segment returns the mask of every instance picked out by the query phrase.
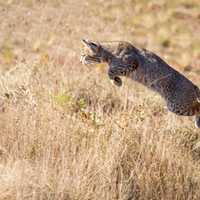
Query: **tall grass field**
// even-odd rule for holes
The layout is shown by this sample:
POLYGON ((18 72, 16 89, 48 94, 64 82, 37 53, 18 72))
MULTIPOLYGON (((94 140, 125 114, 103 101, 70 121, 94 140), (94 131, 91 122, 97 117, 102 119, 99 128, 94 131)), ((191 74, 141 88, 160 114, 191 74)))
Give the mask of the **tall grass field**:
POLYGON ((113 41, 124 40, 133 43, 136 47, 149 49, 159 55, 168 63, 200 87, 200 0, 176 0, 172 1, 162 0, 117 0, 113 1, 97 0, 0 0, 0 200, 200 200, 200 130, 194 127, 194 118, 177 116, 167 110, 165 103, 160 96, 139 84, 127 79, 123 78, 123 86, 119 88, 111 84, 107 74, 108 67, 104 64, 85 66, 80 63, 80 56, 83 50, 82 38, 100 41, 113 41))

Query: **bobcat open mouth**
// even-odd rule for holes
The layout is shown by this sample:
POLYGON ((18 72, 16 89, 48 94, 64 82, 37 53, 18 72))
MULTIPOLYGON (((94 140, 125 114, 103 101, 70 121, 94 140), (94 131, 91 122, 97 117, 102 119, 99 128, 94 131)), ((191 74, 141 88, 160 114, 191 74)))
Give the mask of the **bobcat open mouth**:
POLYGON ((82 56, 81 54, 81 60, 80 58, 81 63, 85 65, 99 63, 101 62, 100 58, 96 57, 94 56, 96 55, 87 55, 83 54, 82 56))

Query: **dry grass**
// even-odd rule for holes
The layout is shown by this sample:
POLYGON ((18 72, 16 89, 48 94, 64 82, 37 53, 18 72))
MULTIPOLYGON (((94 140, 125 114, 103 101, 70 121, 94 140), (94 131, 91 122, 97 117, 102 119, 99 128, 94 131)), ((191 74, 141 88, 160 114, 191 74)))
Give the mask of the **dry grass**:
POLYGON ((121 0, 111 1, 49 0, 44 1, 30 0, 1 0, 0 5, 0 134, 0 200, 40 199, 79 200, 106 199, 111 200, 118 199, 122 200, 163 199, 200 199, 200 168, 199 164, 200 152, 199 147, 200 133, 194 126, 192 119, 178 117, 166 111, 164 101, 156 94, 139 85, 128 80, 124 80, 124 85, 120 89, 111 85, 107 77, 105 66, 84 67, 79 62, 79 58, 81 46, 80 39, 85 37, 90 39, 105 40, 128 40, 141 47, 146 47, 156 52, 200 86, 198 78, 200 71, 200 43, 199 39, 200 29, 200 4, 198 0, 194 1, 179 0, 173 1, 141 1, 121 0))

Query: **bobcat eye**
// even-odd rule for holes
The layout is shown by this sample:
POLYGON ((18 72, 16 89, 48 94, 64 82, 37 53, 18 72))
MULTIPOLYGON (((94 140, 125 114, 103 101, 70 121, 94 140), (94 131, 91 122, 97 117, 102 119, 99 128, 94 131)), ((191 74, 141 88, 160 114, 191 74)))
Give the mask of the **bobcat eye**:
POLYGON ((128 63, 129 63, 130 57, 131 56, 125 55, 123 58, 123 62, 128 63))
POLYGON ((129 55, 125 55, 122 60, 123 60, 124 63, 128 65, 133 65, 134 62, 135 64, 135 58, 133 56, 129 55))

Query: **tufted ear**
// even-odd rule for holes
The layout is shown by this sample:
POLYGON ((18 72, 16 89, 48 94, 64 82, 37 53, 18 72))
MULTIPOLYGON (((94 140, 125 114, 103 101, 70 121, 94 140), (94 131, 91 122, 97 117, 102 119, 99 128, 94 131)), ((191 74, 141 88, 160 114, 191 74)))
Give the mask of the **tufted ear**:
POLYGON ((98 53, 100 46, 99 44, 91 41, 90 40, 82 39, 82 41, 86 46, 90 48, 93 53, 98 53))

